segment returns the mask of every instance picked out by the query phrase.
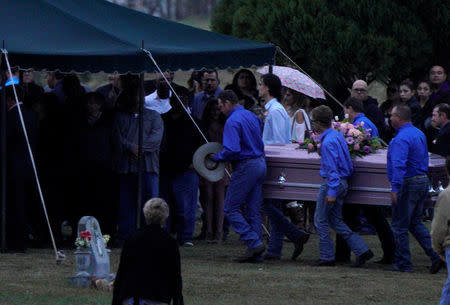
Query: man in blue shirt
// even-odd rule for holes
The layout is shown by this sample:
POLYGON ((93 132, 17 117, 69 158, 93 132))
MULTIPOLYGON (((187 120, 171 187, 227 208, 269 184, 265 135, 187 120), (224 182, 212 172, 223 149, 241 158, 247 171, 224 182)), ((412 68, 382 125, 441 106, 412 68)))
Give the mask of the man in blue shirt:
POLYGON ((193 117, 199 120, 201 120, 205 106, 211 97, 217 98, 219 94, 222 90, 219 86, 218 74, 216 70, 204 70, 202 77, 203 90, 195 96, 192 102, 191 108, 193 117))
POLYGON ((320 136, 321 146, 319 152, 321 155, 321 167, 320 171, 323 181, 319 191, 314 220, 319 240, 319 246, 320 256, 315 266, 335 266, 335 255, 333 246, 333 242, 330 237, 329 225, 333 228, 337 234, 340 234, 357 257, 355 263, 351 266, 358 267, 362 266, 365 262, 373 257, 373 253, 368 248, 360 236, 349 229, 342 219, 342 205, 348 189, 347 179, 353 174, 353 166, 345 139, 341 133, 331 127, 333 113, 329 107, 323 105, 313 109, 312 114, 312 120, 313 128, 320 136))
POLYGON ((391 183, 392 215, 392 227, 396 245, 394 270, 404 272, 412 272, 411 254, 409 247, 409 231, 411 232, 430 258, 432 262, 430 269, 430 273, 436 273, 444 265, 436 252, 432 249, 430 236, 429 232, 422 222, 421 218, 424 202, 427 196, 429 181, 427 176, 429 159, 425 135, 411 123, 411 111, 409 107, 405 105, 401 105, 393 108, 390 119, 392 125, 397 131, 397 135, 391 141, 389 145, 387 157, 387 170, 388 178, 391 183))
POLYGON ((344 103, 344 111, 346 115, 348 115, 349 120, 355 125, 360 124, 358 123, 363 123, 363 128, 370 131, 371 137, 379 137, 379 135, 377 127, 365 116, 364 111, 364 106, 361 100, 351 97, 344 103))
POLYGON ((290 143, 290 120, 285 108, 278 102, 281 98, 281 91, 282 87, 280 79, 275 74, 264 74, 261 78, 258 88, 259 95, 263 100, 264 105, 267 115, 264 122, 263 139, 264 144, 290 143))
POLYGON ((219 162, 231 161, 234 169, 226 194, 224 211, 234 231, 240 235, 240 239, 246 243, 247 247, 245 254, 237 259, 238 262, 254 262, 266 250, 261 239, 261 229, 262 225, 260 211, 262 200, 262 187, 266 174, 266 166, 264 156, 264 147, 261 137, 261 120, 251 112, 246 110, 241 106, 235 93, 230 90, 225 90, 218 95, 219 109, 228 116, 224 129, 222 151, 212 156, 212 160, 219 162))
MULTIPOLYGON (((356 204, 350 204, 346 203, 343 208, 343 221, 354 231, 360 224, 358 220, 361 211, 362 211, 369 224, 373 225, 380 240, 383 251, 383 257, 375 263, 384 264, 392 264, 394 261, 394 255, 395 243, 391 227, 384 214, 383 207, 375 205, 367 204, 362 205, 356 204)), ((378 136, 378 132, 377 128, 364 114, 364 106, 362 100, 352 97, 350 97, 344 104, 344 110, 350 121, 355 125, 363 121, 363 128, 370 130, 372 136, 378 136)), ((350 262, 350 250, 342 237, 338 235, 336 238, 336 261, 341 262, 350 262)))

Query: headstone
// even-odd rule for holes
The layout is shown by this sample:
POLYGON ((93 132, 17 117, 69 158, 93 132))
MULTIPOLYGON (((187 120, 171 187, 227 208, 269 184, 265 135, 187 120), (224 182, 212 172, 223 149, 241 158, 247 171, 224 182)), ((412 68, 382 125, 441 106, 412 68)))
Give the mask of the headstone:
POLYGON ((69 282, 75 286, 90 286, 93 278, 104 278, 108 280, 114 279, 114 275, 110 273, 109 249, 106 249, 102 233, 101 232, 99 223, 93 216, 83 216, 78 223, 78 237, 80 237, 82 232, 88 231, 91 237, 89 242, 89 246, 75 251, 77 269, 77 273, 75 277, 69 277, 69 282))

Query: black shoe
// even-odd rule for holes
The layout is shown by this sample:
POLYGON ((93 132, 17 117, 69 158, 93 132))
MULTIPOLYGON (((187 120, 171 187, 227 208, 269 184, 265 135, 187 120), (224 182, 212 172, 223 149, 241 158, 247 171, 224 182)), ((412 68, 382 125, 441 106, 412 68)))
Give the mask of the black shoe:
POLYGON ((429 270, 431 274, 435 274, 439 272, 439 271, 445 264, 440 258, 433 260, 431 267, 430 265, 429 270))
POLYGON ((333 260, 329 261, 325 260, 320 260, 319 258, 319 260, 313 263, 312 265, 315 266, 319 267, 328 266, 335 266, 335 261, 333 260))
POLYGON ((263 257, 265 261, 274 261, 281 260, 281 257, 276 255, 269 254, 265 254, 263 257))
POLYGON ((366 262, 372 258, 373 258, 374 254, 370 249, 368 250, 359 256, 357 257, 355 263, 351 266, 357 268, 363 266, 366 262))
POLYGON ((244 255, 239 257, 235 259, 236 262, 243 263, 248 262, 252 262, 265 251, 265 246, 263 245, 261 245, 254 248, 248 248, 244 254, 244 255))
POLYGON ((384 265, 390 265, 394 264, 394 259, 392 258, 388 258, 383 256, 380 260, 375 261, 374 263, 384 265))
POLYGON ((296 260, 296 259, 302 252, 304 247, 304 243, 305 245, 309 239, 310 235, 308 234, 304 234, 295 242, 294 243, 295 247, 291 257, 292 260, 296 260))

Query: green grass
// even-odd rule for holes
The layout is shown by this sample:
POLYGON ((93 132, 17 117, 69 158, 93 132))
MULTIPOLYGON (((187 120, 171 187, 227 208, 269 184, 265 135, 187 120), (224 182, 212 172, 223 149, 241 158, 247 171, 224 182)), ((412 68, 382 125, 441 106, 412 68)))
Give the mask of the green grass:
MULTIPOLYGON (((430 263, 420 246, 411 238, 411 244, 413 255, 414 273, 408 274, 385 271, 374 263, 369 262, 366 268, 356 269, 343 265, 335 267, 312 267, 308 264, 317 259, 318 241, 316 236, 312 236, 299 260, 295 262, 288 260, 293 249, 291 244, 285 243, 283 260, 273 263, 249 264, 237 264, 231 260, 245 249, 236 239, 236 235, 231 235, 231 241, 221 245, 211 245, 201 242, 196 243, 194 247, 181 249, 185 303, 198 305, 225 304, 281 304, 402 304, 435 304, 439 302, 441 290, 446 278, 446 270, 434 275, 429 274, 427 268, 430 263)), ((67 251, 67 260, 60 265, 56 265, 52 251, 48 249, 42 250, 31 249, 27 254, 0 254, 0 304, 16 305, 31 304, 48 305, 87 304, 111 304, 111 294, 90 288, 75 288, 68 285, 65 278, 74 275, 75 269, 73 251, 67 251)), ((376 254, 375 260, 381 256, 378 240, 373 236, 362 236, 376 254)), ((120 251, 115 249, 111 255, 112 271, 116 270, 120 251)))

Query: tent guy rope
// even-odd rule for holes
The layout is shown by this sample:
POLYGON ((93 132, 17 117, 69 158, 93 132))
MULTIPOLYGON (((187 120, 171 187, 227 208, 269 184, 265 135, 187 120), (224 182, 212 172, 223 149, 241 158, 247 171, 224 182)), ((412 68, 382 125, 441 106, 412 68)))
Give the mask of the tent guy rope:
MULTIPOLYGON (((51 239, 53 247, 55 252, 56 262, 58 264, 65 259, 65 255, 62 251, 58 251, 53 234, 48 215, 38 175, 35 163, 33 152, 32 152, 25 124, 23 117, 21 108, 17 94, 14 82, 12 82, 12 86, 14 94, 20 120, 24 134, 27 145, 28 150, 34 173, 41 202, 46 219, 51 239)), ((12 73, 8 57, 8 51, 2 48, 1 51, 4 55, 7 66, 8 72, 11 77, 12 73)))

